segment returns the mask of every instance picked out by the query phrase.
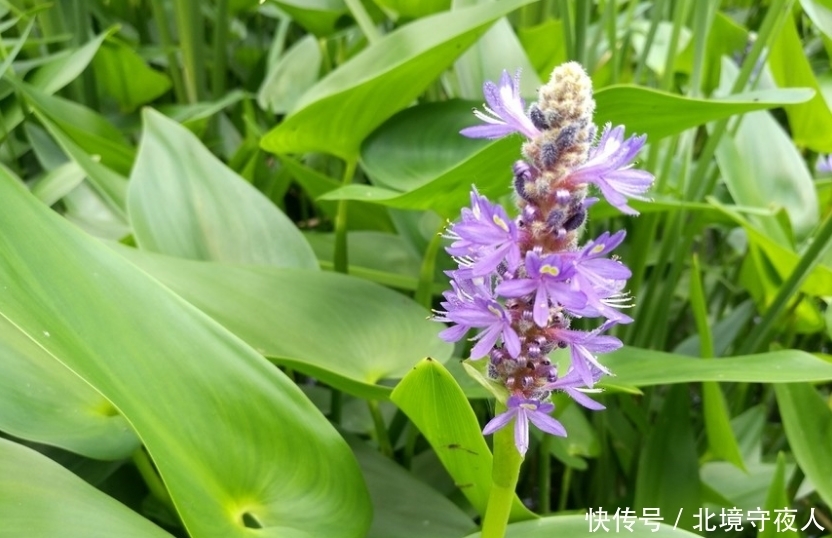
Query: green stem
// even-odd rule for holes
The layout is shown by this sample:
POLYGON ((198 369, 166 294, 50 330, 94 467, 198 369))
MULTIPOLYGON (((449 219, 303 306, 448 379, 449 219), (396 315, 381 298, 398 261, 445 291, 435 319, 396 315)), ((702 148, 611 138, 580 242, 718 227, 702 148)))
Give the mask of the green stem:
POLYGON ((214 63, 212 73, 213 77, 212 84, 212 91, 215 99, 221 98, 225 94, 227 61, 228 20, 229 0, 217 0, 214 33, 214 63))
POLYGON ((372 20, 369 14, 360 0, 344 0, 356 21, 370 44, 376 43, 381 39, 381 35, 372 20))
POLYGON ((656 0, 651 9, 651 21, 647 36, 645 40, 644 46, 636 66, 635 72, 632 80, 637 83, 641 80, 642 73, 646 65, 646 61, 648 56, 657 32, 659 24, 661 21, 666 0, 656 0))
POLYGON ((538 478, 539 496, 539 510, 542 515, 546 515, 551 513, 551 462, 550 447, 552 440, 552 435, 543 435, 539 450, 538 478))
POLYGON ((668 92, 672 89, 674 78, 674 69, 675 61, 678 50, 679 37, 686 18, 689 4, 687 0, 679 0, 676 4, 674 13, 672 33, 665 60, 664 70, 662 84, 661 88, 668 92))
POLYGON ((797 265, 785 282, 781 285, 775 298, 758 325, 754 327, 740 350, 740 354, 759 352, 768 343, 770 332, 790 301, 795 299, 800 287, 812 270, 820 261, 824 253, 832 244, 832 212, 830 212, 821 224, 809 247, 801 257, 797 265))
POLYGON ((168 24, 168 18, 163 5, 162 0, 150 0, 151 9, 153 18, 156 22, 159 34, 159 38, 168 61, 168 70, 172 81, 174 94, 178 103, 185 103, 187 99, 181 68, 176 52, 176 47, 173 42, 168 24))
POLYGON ((380 452, 385 456, 389 458, 393 458, 393 450, 385 423, 377 400, 368 400, 367 402, 370 413, 372 417, 379 446, 380 452))
POLYGON ((204 96, 205 71, 204 58, 204 31, 199 0, 175 0, 174 4, 176 13, 185 74, 185 86, 188 102, 193 103, 199 102, 204 96))
MULTIPOLYGON (((335 230, 334 271, 347 274, 348 270, 347 218, 348 212, 348 200, 339 200, 335 220, 335 230)), ((355 172, 357 163, 355 158, 350 158, 346 162, 342 183, 343 186, 347 186, 352 182, 355 172)))
MULTIPOLYGON (((515 445, 513 427, 504 427, 494 433, 493 438, 494 449, 492 475, 492 483, 482 529, 482 538, 504 538, 509 516, 515 495, 515 489, 518 481, 520 468, 523 458, 519 453, 515 445)), ((495 414, 506 412, 506 405, 498 401, 496 405, 495 414)))
POLYGON ((570 0, 559 0, 559 12, 562 24, 566 56, 569 60, 576 60, 575 51, 574 37, 572 30, 572 18, 571 13, 570 0))
POLYGON ((132 455, 132 460, 147 486, 153 496, 160 501, 174 514, 178 513, 168 491, 162 481, 155 467, 145 451, 144 447, 139 447, 132 455))
POLYGON ((568 498, 568 493, 571 486, 571 482, 573 474, 573 471, 572 467, 566 466, 564 472, 561 483, 561 490, 558 502, 557 511, 561 512, 566 509, 568 498))
POLYGON ((586 65, 587 57, 587 34, 589 29, 590 11, 592 6, 592 2, 585 0, 577 0, 575 12, 575 56, 576 60, 589 70, 589 66, 586 65))
POLYGON ((438 230, 429 243, 425 252, 421 267, 419 280, 416 292, 414 297, 415 301, 430 310, 432 305, 434 277, 437 255, 443 239, 442 232, 446 226, 443 221, 438 230))
MULTIPOLYGON (((745 88, 764 50, 776 36, 789 13, 794 0, 772 0, 771 4, 752 48, 745 60, 731 90, 731 94, 739 93, 745 88)), ((685 200, 700 200, 714 187, 710 181, 704 181, 721 138, 728 128, 730 117, 715 123, 706 144, 701 153, 685 194, 685 200)))

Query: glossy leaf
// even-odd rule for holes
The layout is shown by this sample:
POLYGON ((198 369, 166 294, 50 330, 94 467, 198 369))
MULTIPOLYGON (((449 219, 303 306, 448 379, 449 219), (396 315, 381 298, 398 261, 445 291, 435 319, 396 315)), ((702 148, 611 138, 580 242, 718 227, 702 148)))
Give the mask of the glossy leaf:
POLYGON ((685 383, 699 381, 707 381, 767 383, 789 383, 801 381, 823 381, 832 379, 832 363, 799 350, 785 350, 753 355, 706 360, 639 348, 625 347, 618 351, 604 355, 604 362, 614 373, 616 377, 604 378, 616 384, 631 385, 639 387, 673 383, 685 383))
MULTIPOLYGON (((769 208, 784 207, 788 215, 797 241, 804 240, 819 222, 818 200, 811 177, 804 161, 789 137, 769 114, 761 112, 745 115, 734 139, 723 138, 716 155, 720 170, 730 193, 736 204, 750 207, 769 208), (758 136, 760 132, 765 133, 765 137, 758 136)), ((769 217, 756 219, 767 236, 782 246, 788 246, 793 242, 786 231, 769 217)))
POLYGON ((316 268, 317 264, 311 249, 293 223, 264 196, 210 153, 192 133, 159 113, 147 109, 144 113, 144 130, 137 160, 131 175, 128 193, 128 209, 137 244, 143 249, 185 258, 289 267, 316 268))
MULTIPOLYGON (((396 387, 390 399, 407 415, 429 442, 444 466, 464 495, 480 515, 484 514, 491 485, 492 456, 470 404, 459 386, 447 370, 436 360, 428 358, 419 363, 396 387)), ((509 518, 515 522, 536 517, 524 507, 516 496, 509 518)))
MULTIPOLYGON (((93 458, 113 460, 127 457, 138 448, 139 442, 131 427, 109 402, 70 370, 60 364, 4 317, 0 316, 0 423, 0 429, 19 438, 60 447, 93 458)), ((52 335, 46 330, 42 337, 48 338, 52 335)), ((4 293, 8 285, 3 284, 4 293)))
POLYGON ((110 538, 114 536, 121 538, 171 538, 171 535, 97 489, 54 461, 28 448, 0 438, 0 498, 0 538, 56 538, 110 538))
POLYGON ((565 42, 563 35, 563 20, 549 19, 536 26, 518 29, 518 37, 524 48, 537 73, 541 78, 546 79, 555 67, 567 61, 565 42))
POLYGON ((451 0, 374 0, 376 4, 394 13, 400 18, 414 19, 422 17, 442 11, 448 10, 452 4, 451 0))
POLYGON ((448 499, 360 440, 351 437, 348 440, 357 458, 368 487, 374 510, 373 523, 366 538, 457 538, 476 529, 473 521, 458 507, 448 499))
POLYGON ((255 520, 274 534, 356 536, 366 531, 370 521, 370 507, 356 463, 341 437, 289 379, 236 337, 138 269, 70 225, 31 196, 7 171, 0 172, 0 197, 5 201, 0 226, 5 232, 0 239, 0 282, 15 282, 0 297, 0 313, 43 350, 98 391, 130 423, 149 452, 190 535, 194 537, 250 535, 243 519, 255 520))
POLYGON ((494 20, 525 4, 531 0, 507 0, 425 17, 390 33, 330 73, 303 96, 294 112, 262 139, 263 148, 276 154, 320 151, 351 159, 357 156, 359 146, 366 136, 394 113, 410 104, 467 46, 471 45, 494 20))
MULTIPOLYGON (((775 472, 770 484, 764 507, 772 513, 776 510, 780 510, 791 505, 791 500, 788 495, 787 491, 786 472, 786 458, 783 452, 779 452, 777 456, 775 472)), ((784 536, 794 538, 799 538, 799 533, 795 530, 784 530, 780 533, 777 525, 769 525, 759 531, 758 538, 784 538, 784 536)))
POLYGON ((701 504, 699 486, 697 453, 692 425, 689 418, 690 410, 688 391, 687 386, 677 385, 670 388, 664 399, 663 406, 641 452, 636 480, 634 504, 639 507, 652 507, 659 508, 661 514, 668 514, 674 517, 681 511, 683 515, 678 524, 684 528, 692 528, 693 524, 692 516, 701 504))
MULTIPOLYGON (((601 535, 624 535, 636 538, 645 538, 659 536, 670 538, 694 538, 698 535, 672 526, 669 515, 662 514, 665 519, 663 524, 656 522, 655 528, 649 523, 636 519, 630 529, 622 525, 616 530, 615 521, 607 521, 604 527, 593 527, 595 531, 590 528, 587 514, 556 516, 510 524, 507 529, 505 538, 537 538, 553 536, 567 536, 571 538, 592 538, 601 535)), ((466 538, 482 538, 481 532, 467 536, 466 538)), ((608 515, 610 519, 615 512, 613 507, 608 515)))
POLYGON ((85 172, 75 162, 69 162, 50 170, 32 184, 32 193, 47 205, 52 205, 80 184, 86 176, 85 172))
POLYGON ((316 36, 324 37, 353 23, 346 4, 343 0, 270 0, 291 16, 292 20, 316 36))
POLYGON ((93 65, 98 75, 96 81, 103 92, 115 99, 123 110, 130 111, 163 95, 171 88, 171 80, 167 75, 148 66, 144 59, 127 44, 115 39, 111 39, 103 44, 93 61, 93 65))
POLYGON ((30 85, 24 83, 17 86, 35 111, 56 125, 78 146, 89 154, 98 156, 102 163, 121 174, 128 173, 135 157, 135 149, 127 144, 121 132, 98 113, 77 103, 55 96, 50 95, 30 85))
POLYGON ((300 97, 317 81, 322 60, 320 47, 316 39, 310 34, 295 43, 279 60, 269 67, 268 72, 259 88, 257 96, 257 103, 262 109, 274 114, 284 114, 291 110, 300 97))
MULTIPOLYGON (((777 471, 777 466, 771 463, 749 463, 746 470, 741 470, 728 462, 707 462, 700 468, 700 474, 703 484, 717 492, 730 502, 729 507, 736 507, 744 510, 755 510, 759 507, 763 507, 777 471)), ((789 464, 787 473, 791 474, 794 468, 794 464, 789 464)), ((782 509, 784 505, 776 507, 782 509)))
POLYGON ((432 210, 447 218, 451 218, 458 214, 461 207, 468 205, 472 183, 483 194, 495 199, 510 192, 511 166, 519 157, 520 137, 508 137, 492 143, 467 139, 458 134, 460 129, 477 123, 471 112, 471 103, 462 100, 413 107, 400 113, 375 132, 362 147, 362 165, 377 186, 355 184, 334 190, 321 197, 325 200, 347 199, 406 209, 432 210))
POLYGON ((825 34, 827 38, 832 38, 832 5, 828 1, 820 0, 800 0, 800 4, 804 12, 821 31, 825 34))
POLYGON ((812 482, 823 500, 828 504, 832 504, 832 411, 814 387, 808 384, 784 384, 774 386, 778 405, 790 448, 802 470, 812 482))
POLYGON ((736 95, 723 99, 695 99, 641 87, 621 85, 604 88, 595 93, 596 106, 595 123, 600 126, 610 121, 613 125, 626 124, 627 134, 646 134, 651 143, 665 137, 680 133, 690 128, 735 115, 753 111, 780 107, 785 104, 803 103, 812 97, 813 91, 806 89, 785 89, 756 91, 736 95))
POLYGON ((347 392, 367 398, 388 398, 390 389, 376 384, 383 379, 400 378, 421 358, 430 355, 443 360, 450 356, 453 347, 436 337, 441 325, 427 320, 427 311, 405 296, 363 280, 335 273, 265 267, 238 267, 151 255, 133 249, 119 248, 119 252, 184 298, 211 316, 261 353, 277 362, 331 384, 347 392))

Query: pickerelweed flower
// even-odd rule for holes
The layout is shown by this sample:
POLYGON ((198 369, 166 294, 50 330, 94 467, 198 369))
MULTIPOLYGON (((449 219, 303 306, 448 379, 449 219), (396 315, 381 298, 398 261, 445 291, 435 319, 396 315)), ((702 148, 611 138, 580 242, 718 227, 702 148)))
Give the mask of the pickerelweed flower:
POLYGON ((513 422, 515 447, 523 456, 529 447, 529 422, 546 433, 565 437, 565 428, 549 414, 555 409, 549 398, 554 391, 562 391, 584 407, 595 410, 605 408, 587 395, 599 391, 593 387, 609 370, 599 362, 597 354, 615 350, 623 345, 617 338, 603 333, 614 325, 633 321, 619 310, 630 305, 624 289, 631 270, 609 254, 624 240, 625 232, 604 233, 580 246, 578 240, 590 207, 598 199, 587 197, 590 184, 613 206, 627 214, 638 214, 628 203, 629 199, 643 200, 654 179, 650 173, 633 168, 633 160, 645 143, 645 136, 625 138, 623 126, 606 126, 598 140, 592 119, 595 107, 590 79, 580 65, 571 61, 554 69, 550 81, 539 90, 539 99, 527 109, 519 93, 519 74, 513 78, 505 70, 498 85, 488 81, 484 86, 487 113, 474 112, 486 124, 462 129, 461 134, 474 138, 498 138, 519 132, 526 140, 522 147, 523 159, 516 162, 512 169, 518 216, 512 220, 504 208, 472 190, 470 208, 463 208, 460 221, 448 225, 445 236, 453 242, 446 248, 460 268, 448 272, 452 289, 446 292, 435 320, 453 324, 439 335, 449 342, 459 341, 474 328, 472 361, 488 357, 487 376, 504 389, 506 411, 495 416, 482 430, 489 435, 513 422), (562 374, 547 356, 555 349, 569 347, 571 359, 569 366, 562 374), (589 332, 570 329, 572 318, 603 317, 597 328, 589 332))

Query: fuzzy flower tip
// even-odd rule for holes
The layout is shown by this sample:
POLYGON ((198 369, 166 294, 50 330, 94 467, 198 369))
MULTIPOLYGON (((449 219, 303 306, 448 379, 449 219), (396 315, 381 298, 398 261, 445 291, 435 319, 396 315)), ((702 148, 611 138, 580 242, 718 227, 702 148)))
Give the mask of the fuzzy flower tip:
POLYGON ((472 189, 470 206, 461 210, 461 218, 444 232, 451 244, 445 248, 459 266, 448 273, 451 285, 433 319, 450 324, 439 336, 454 343, 470 335, 472 359, 488 358, 487 376, 504 389, 507 410, 489 421, 483 431, 488 435, 513 423, 516 448, 522 455, 529 449, 529 423, 549 434, 566 436, 565 428, 549 414, 555 409, 549 401, 553 392, 563 392, 588 409, 599 410, 605 407, 588 395, 601 392, 593 386, 604 376, 612 373, 599 361, 599 355, 621 348, 621 341, 606 332, 616 325, 633 321, 620 310, 632 305, 624 287, 632 272, 612 254, 623 243, 625 232, 605 232, 581 245, 579 240, 590 206, 598 199, 587 197, 587 185, 593 185, 612 205, 629 214, 637 213, 627 203, 629 199, 642 199, 654 179, 649 173, 634 169, 632 161, 645 142, 644 137, 624 138, 624 128, 607 126, 596 142, 591 81, 578 63, 567 63, 555 69, 549 82, 540 89, 539 99, 526 110, 519 94, 519 80, 503 73, 499 86, 489 82, 484 87, 487 113, 474 112, 486 124, 462 130, 469 137, 496 138, 517 132, 525 136, 522 157, 512 168, 517 209, 511 213, 472 189), (569 368, 559 370, 548 357, 556 348, 569 348, 569 368), (583 331, 569 327, 573 318, 601 318, 595 330, 583 331))

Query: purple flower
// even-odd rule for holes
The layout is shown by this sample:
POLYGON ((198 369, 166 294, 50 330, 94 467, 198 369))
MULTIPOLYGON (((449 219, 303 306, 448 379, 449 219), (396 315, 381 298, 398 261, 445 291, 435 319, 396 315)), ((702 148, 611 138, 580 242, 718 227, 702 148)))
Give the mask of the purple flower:
POLYGON ((568 309, 576 309, 583 308, 586 304, 586 295, 580 291, 571 288, 566 280, 575 272, 568 259, 557 254, 550 254, 542 257, 533 250, 526 253, 525 266, 528 278, 520 278, 501 282, 496 288, 496 292, 503 297, 520 297, 530 294, 534 294, 533 318, 538 327, 545 327, 549 320, 551 304, 558 304, 568 309))
POLYGON ((582 249, 572 260, 575 274, 572 279, 572 287, 581 291, 587 296, 586 307, 574 312, 583 316, 603 316, 618 323, 631 323, 633 319, 619 312, 612 307, 628 297, 620 292, 632 272, 624 265, 616 260, 609 259, 604 257, 621 243, 626 235, 623 230, 611 235, 606 231, 596 239, 586 244, 582 249))
MULTIPOLYGON (((600 410, 605 409, 605 406, 593 400, 586 395, 586 392, 600 392, 600 389, 596 389, 586 388, 587 384, 582 380, 577 368, 571 367, 565 376, 560 377, 555 381, 544 386, 543 389, 548 391, 559 390, 563 391, 579 404, 591 410, 600 410)), ((604 372, 593 368, 592 373, 593 384, 598 381, 604 372)))
POLYGON ((481 138, 496 139, 517 132, 521 133, 531 140, 541 134, 525 113, 525 104, 519 93, 519 70, 513 80, 505 69, 501 77, 499 87, 490 81, 484 83, 483 90, 486 101, 484 108, 488 114, 474 110, 474 114, 487 124, 465 128, 459 132, 463 135, 472 138, 481 138))
POLYGON ((590 151, 588 160, 570 175, 569 181, 574 184, 591 183, 596 185, 610 204, 627 214, 638 215, 637 211, 627 205, 627 198, 647 200, 642 194, 652 185, 654 177, 647 171, 632 169, 632 161, 645 143, 646 136, 634 137, 624 140, 624 126, 619 126, 613 129, 607 124, 599 141, 590 151))
POLYGON ((825 156, 819 154, 816 166, 816 171, 820 173, 827 173, 832 172, 832 154, 825 156))
POLYGON ((451 224, 445 236, 455 241, 445 250, 451 255, 459 258, 464 265, 470 268, 473 276, 484 276, 495 270, 502 261, 506 260, 510 270, 516 269, 520 262, 520 255, 517 226, 508 216, 502 206, 490 202, 472 187, 471 198, 471 208, 463 208, 460 222, 451 224))
POLYGON ((610 374, 609 370, 598 362, 595 353, 607 353, 620 348, 623 344, 618 338, 608 335, 599 334, 615 324, 612 322, 607 322, 600 327, 590 332, 577 331, 565 329, 561 329, 557 333, 558 338, 570 345, 571 366, 584 385, 591 388, 597 381, 596 370, 606 374, 610 374))
POLYGON ((554 405, 550 403, 545 403, 532 399, 526 399, 511 395, 507 402, 507 411, 494 417, 483 429, 484 434, 489 435, 506 426, 513 418, 515 422, 514 433, 515 444, 521 456, 525 456, 529 443, 529 431, 528 422, 530 421, 541 430, 550 434, 566 437, 566 432, 561 423, 549 415, 554 409, 554 405))
POLYGON ((471 294, 460 287, 456 282, 451 281, 452 289, 443 294, 446 300, 440 304, 446 312, 437 312, 434 320, 457 324, 439 333, 440 338, 450 342, 458 341, 472 328, 485 329, 473 338, 478 343, 471 349, 471 359, 478 359, 488 355, 500 336, 510 356, 518 357, 521 347, 519 338, 512 324, 511 316, 500 303, 483 293, 484 288, 477 288, 478 293, 471 294))

